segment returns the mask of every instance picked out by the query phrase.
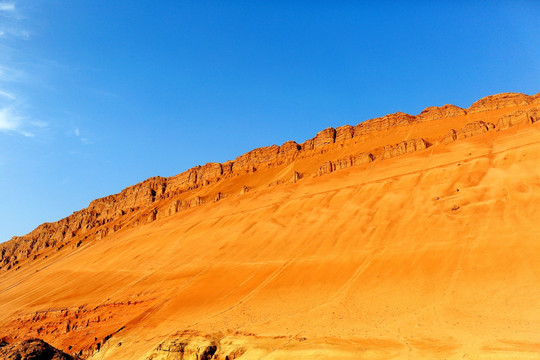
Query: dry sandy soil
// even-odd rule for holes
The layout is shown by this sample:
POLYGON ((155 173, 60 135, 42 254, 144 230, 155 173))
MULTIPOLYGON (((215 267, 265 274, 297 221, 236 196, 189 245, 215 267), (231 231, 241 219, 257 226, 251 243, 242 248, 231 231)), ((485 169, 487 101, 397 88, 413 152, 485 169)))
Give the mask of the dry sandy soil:
POLYGON ((538 94, 526 103, 505 103, 500 97, 490 97, 479 111, 388 128, 319 147, 277 165, 229 176, 179 194, 177 198, 199 197, 210 201, 161 217, 175 196, 156 201, 151 207, 158 213, 148 221, 135 221, 137 213, 147 215, 147 207, 133 212, 131 223, 103 237, 80 233, 61 246, 43 248, 8 270, 0 271, 0 335, 9 341, 38 336, 65 352, 97 359, 540 359, 540 124, 534 116, 506 126, 499 120, 510 113, 533 112, 540 106, 538 94), (329 172, 320 170, 323 163, 362 153, 373 153, 374 160, 329 172), (384 146, 422 137, 428 147, 385 156, 384 146), (449 132, 479 121, 490 122, 486 131, 464 131, 462 137, 448 139, 449 132))

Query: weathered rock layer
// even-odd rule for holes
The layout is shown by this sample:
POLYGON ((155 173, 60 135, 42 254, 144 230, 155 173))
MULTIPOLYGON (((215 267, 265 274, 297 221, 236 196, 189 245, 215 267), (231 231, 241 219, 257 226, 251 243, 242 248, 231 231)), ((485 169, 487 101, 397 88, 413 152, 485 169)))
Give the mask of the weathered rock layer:
MULTIPOLYGON (((255 149, 223 164, 210 163, 192 168, 180 174, 168 178, 154 177, 127 188, 119 193, 92 201, 88 207, 54 223, 44 223, 25 236, 15 236, 8 242, 0 245, 0 271, 18 268, 22 262, 39 258, 42 250, 50 248, 61 248, 69 243, 74 247, 78 247, 90 237, 102 238, 128 225, 143 223, 176 213, 182 210, 198 206, 209 200, 199 197, 189 198, 190 192, 224 179, 251 173, 261 169, 291 164, 298 158, 316 156, 318 152, 337 143, 342 144, 356 140, 362 141, 367 138, 396 127, 405 127, 424 122, 521 106, 530 106, 497 117, 495 123, 480 121, 471 122, 459 129, 452 129, 434 141, 445 143, 478 135, 494 129, 506 129, 513 126, 536 122, 539 118, 540 95, 531 96, 515 93, 506 93, 487 97, 475 102, 468 110, 451 105, 439 107, 429 107, 416 116, 399 112, 363 122, 355 126, 346 125, 336 129, 328 128, 320 132, 313 138, 299 145, 293 141, 286 142, 281 146, 274 145, 255 149), (152 205, 161 200, 170 200, 167 209, 159 211, 152 205)), ((385 159, 424 149, 432 144, 425 139, 405 139, 397 144, 382 144, 382 151, 376 147, 369 152, 323 162, 316 174, 320 175, 358 164, 366 164, 378 158, 385 159)), ((220 198, 224 195, 214 194, 210 199, 220 198)))
POLYGON ((154 177, 110 196, 92 201, 88 207, 54 223, 44 224, 26 236, 18 237, 1 246, 0 299, 0 335, 11 343, 30 338, 41 338, 75 357, 103 359, 160 359, 183 358, 213 359, 356 358, 480 358, 486 352, 518 358, 539 348, 533 337, 538 333, 536 300, 540 296, 535 275, 540 269, 530 254, 538 253, 537 201, 540 187, 539 160, 539 95, 503 94, 486 98, 465 110, 450 105, 428 108, 417 116, 397 113, 350 126, 326 129, 301 144, 292 141, 254 150, 225 163, 209 163, 168 178, 154 177))

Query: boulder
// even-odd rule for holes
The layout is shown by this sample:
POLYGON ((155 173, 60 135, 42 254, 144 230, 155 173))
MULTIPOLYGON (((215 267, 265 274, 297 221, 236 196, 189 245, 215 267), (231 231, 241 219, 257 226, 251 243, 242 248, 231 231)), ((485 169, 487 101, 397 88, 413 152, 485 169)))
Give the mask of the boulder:
POLYGON ((30 339, 10 344, 3 342, 0 343, 0 359, 11 359, 15 360, 19 359, 28 360, 72 360, 77 359, 53 347, 49 344, 40 339, 30 339))

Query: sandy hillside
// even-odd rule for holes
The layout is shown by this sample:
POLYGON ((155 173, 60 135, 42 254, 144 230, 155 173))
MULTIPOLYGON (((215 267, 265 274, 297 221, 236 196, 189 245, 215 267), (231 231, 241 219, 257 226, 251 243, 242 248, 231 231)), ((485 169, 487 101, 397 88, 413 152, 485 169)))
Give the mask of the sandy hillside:
POLYGON ((0 277, 0 334, 7 342, 33 337, 41 338, 65 352, 98 359, 540 359, 540 95, 502 94, 481 99, 466 110, 449 105, 429 109, 416 116, 398 113, 351 126, 325 130, 309 141, 257 149, 225 164, 208 164, 169 178, 152 178, 112 196, 92 202, 89 207, 53 224, 45 224, 28 235, 3 244, 0 277))

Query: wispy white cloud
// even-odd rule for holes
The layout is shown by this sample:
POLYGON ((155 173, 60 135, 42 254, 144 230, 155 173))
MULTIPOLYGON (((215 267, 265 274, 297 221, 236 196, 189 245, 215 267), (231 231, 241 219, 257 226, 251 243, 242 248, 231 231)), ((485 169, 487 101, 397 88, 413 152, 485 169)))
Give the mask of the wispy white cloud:
POLYGON ((13 108, 8 106, 9 107, 0 108, 0 132, 13 133, 20 134, 27 137, 31 137, 35 136, 33 132, 27 130, 23 120, 25 119, 13 108))
POLYGON ((19 85, 28 82, 27 73, 20 67, 21 61, 14 61, 13 55, 17 53, 12 47, 14 45, 7 45, 3 40, 9 38, 19 40, 29 38, 29 33, 25 29, 21 27, 21 17, 14 1, 4 1, 0 0, 0 133, 15 134, 31 137, 43 133, 43 129, 48 127, 48 123, 34 119, 28 115, 26 102, 20 99, 17 91, 14 91, 19 85))
POLYGON ((0 89, 0 97, 3 97, 5 99, 12 100, 16 100, 16 96, 10 92, 4 91, 0 89))
POLYGON ((29 31, 21 29, 14 27, 5 26, 4 28, 0 29, 0 37, 2 37, 7 38, 7 37, 20 39, 24 40, 28 40, 31 38, 30 33, 29 31))
POLYGON ((71 134, 76 136, 82 143, 86 145, 93 144, 93 140, 92 142, 88 137, 83 135, 83 134, 78 126, 76 126, 72 129, 71 134))
POLYGON ((0 130, 3 131, 14 131, 18 129, 20 125, 21 121, 20 117, 14 114, 12 109, 8 107, 7 107, 0 109, 0 130))
POLYGON ((0 2, 0 11, 8 12, 12 12, 16 10, 14 2, 0 2))
MULTIPOLYGON (((0 84, 3 83, 7 83, 20 82, 26 79, 26 74, 21 70, 8 66, 4 64, 0 63, 0 84)), ((1 57, 0 61, 2 61, 1 57)))
POLYGON ((38 120, 33 120, 29 122, 30 125, 34 127, 40 128, 44 128, 48 127, 49 124, 47 122, 38 120))

